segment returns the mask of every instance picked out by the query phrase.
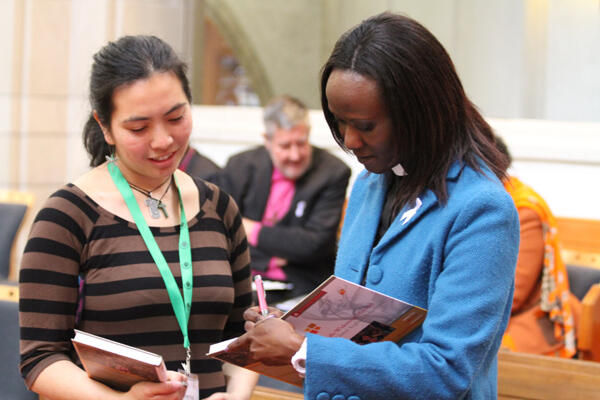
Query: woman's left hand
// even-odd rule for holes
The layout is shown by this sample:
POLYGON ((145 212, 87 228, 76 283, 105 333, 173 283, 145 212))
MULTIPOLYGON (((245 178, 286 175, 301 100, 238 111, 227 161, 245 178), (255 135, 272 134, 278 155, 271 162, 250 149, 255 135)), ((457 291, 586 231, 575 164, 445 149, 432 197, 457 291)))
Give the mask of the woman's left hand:
POLYGON ((289 364, 293 355, 299 350, 305 337, 296 333, 291 325, 283 320, 278 318, 267 318, 256 323, 254 327, 236 340, 229 344, 228 350, 233 351, 243 349, 248 349, 252 358, 265 364, 270 365, 282 365, 289 364))

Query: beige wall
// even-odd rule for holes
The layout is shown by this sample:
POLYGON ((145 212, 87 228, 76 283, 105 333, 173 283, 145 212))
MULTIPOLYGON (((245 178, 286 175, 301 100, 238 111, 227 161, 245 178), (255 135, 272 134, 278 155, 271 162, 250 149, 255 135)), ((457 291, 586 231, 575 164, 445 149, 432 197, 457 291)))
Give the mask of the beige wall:
POLYGON ((206 0, 207 15, 212 18, 231 46, 252 80, 253 86, 263 104, 274 94, 291 93, 312 107, 317 107, 318 93, 317 79, 321 57, 319 44, 322 40, 322 3, 327 3, 320 0, 286 1, 273 0, 206 0))
POLYGON ((208 15, 213 16, 248 71, 263 102, 272 95, 284 92, 293 93, 314 108, 319 107, 318 90, 318 73, 339 35, 366 17, 387 10, 404 13, 418 20, 434 33, 450 53, 469 96, 487 116, 506 118, 535 118, 555 120, 600 121, 600 42, 600 7, 597 0, 324 0, 285 1, 272 0, 206 0, 208 15))
MULTIPOLYGON (((272 95, 285 92, 298 96, 311 107, 318 108, 318 72, 340 34, 366 17, 387 9, 408 14, 423 23, 440 39, 453 58, 468 94, 487 117, 520 118, 600 122, 600 8, 597 0, 300 0, 291 1, 271 0, 0 0, 0 51, 4 59, 0 66, 0 189, 25 189, 35 193, 39 203, 58 187, 86 171, 88 161, 81 142, 81 129, 90 110, 86 99, 91 56, 105 43, 124 34, 156 34, 172 44, 186 61, 192 61, 192 78, 197 80, 202 41, 199 16, 206 14, 215 18, 257 85, 263 101, 272 95)), ((544 131, 538 131, 537 143, 545 143, 544 131)), ((591 140, 600 140, 599 131, 591 140)), ((563 141, 573 140, 565 133, 563 141)), ((204 138, 194 142, 201 146, 204 138)))
POLYGON ((318 71, 340 34, 366 17, 386 9, 402 12, 414 17, 430 28, 452 54, 468 94, 488 117, 531 118, 600 121, 600 30, 600 11, 596 0, 504 0, 500 1, 460 0, 326 0, 282 1, 270 0, 4 0, 0 2, 0 49, 6 60, 0 67, 0 153, 3 164, 0 173, 0 187, 24 187, 43 197, 53 188, 78 175, 86 168, 87 160, 81 145, 80 131, 88 112, 86 96, 91 55, 105 43, 124 34, 151 33, 167 39, 186 60, 193 60, 201 41, 193 19, 199 8, 216 18, 262 89, 263 100, 276 93, 287 92, 297 95, 313 108, 318 108, 318 71))
MULTIPOLYGON (((89 112, 87 89, 92 55, 108 41, 125 34, 154 34, 168 41, 186 60, 191 58, 193 37, 187 34, 193 30, 193 7, 203 2, 197 0, 0 0, 0 52, 4 60, 0 64, 0 189, 20 189, 32 192, 37 199, 32 215, 49 194, 87 170, 88 159, 82 145, 81 130, 89 112)), ((23 248, 27 226, 18 241, 18 250, 23 248)))
POLYGON ((126 34, 154 34, 167 40, 185 60, 191 58, 192 39, 187 33, 192 30, 191 10, 195 1, 131 0, 3 0, 0 4, 1 50, 6 60, 0 68, 0 132, 2 163, 0 170, 0 188, 22 188, 35 192, 37 198, 42 199, 63 183, 76 177, 86 169, 88 161, 81 143, 81 129, 88 114, 87 89, 92 56, 105 43, 126 34))

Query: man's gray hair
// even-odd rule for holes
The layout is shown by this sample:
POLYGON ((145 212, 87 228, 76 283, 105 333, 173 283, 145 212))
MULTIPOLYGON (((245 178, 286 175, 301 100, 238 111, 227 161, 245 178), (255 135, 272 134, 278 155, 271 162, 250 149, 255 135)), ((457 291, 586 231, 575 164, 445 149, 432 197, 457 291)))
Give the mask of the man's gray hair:
POLYGON ((310 131, 310 125, 308 111, 305 105, 298 99, 288 95, 281 95, 270 100, 264 108, 263 113, 263 119, 265 126, 265 133, 268 138, 272 138, 275 131, 279 129, 289 130, 298 125, 305 125, 310 131))

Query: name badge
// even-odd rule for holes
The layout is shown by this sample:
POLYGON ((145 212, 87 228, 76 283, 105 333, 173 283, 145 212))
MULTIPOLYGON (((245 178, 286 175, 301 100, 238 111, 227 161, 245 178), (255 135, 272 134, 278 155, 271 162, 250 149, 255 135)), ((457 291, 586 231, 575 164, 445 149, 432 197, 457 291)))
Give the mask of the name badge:
POLYGON ((199 383, 198 376, 195 374, 189 374, 188 377, 187 381, 188 385, 183 400, 199 400, 199 383))

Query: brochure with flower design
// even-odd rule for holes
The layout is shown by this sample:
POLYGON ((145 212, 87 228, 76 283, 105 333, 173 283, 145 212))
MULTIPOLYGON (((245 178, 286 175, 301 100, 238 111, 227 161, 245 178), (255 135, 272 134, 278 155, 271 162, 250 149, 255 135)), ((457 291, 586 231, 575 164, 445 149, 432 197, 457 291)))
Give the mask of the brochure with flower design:
MULTIPOLYGON (((349 339, 359 344, 365 344, 383 341, 397 341, 421 324, 426 316, 426 310, 341 278, 332 275, 291 309, 281 317, 290 323, 299 334, 304 335, 308 332, 328 337, 340 337, 349 339)), ((225 352, 228 343, 234 339, 211 345, 208 356, 246 368, 267 376, 298 386, 302 386, 302 380, 292 366, 268 366, 256 361, 246 352, 225 352)))

